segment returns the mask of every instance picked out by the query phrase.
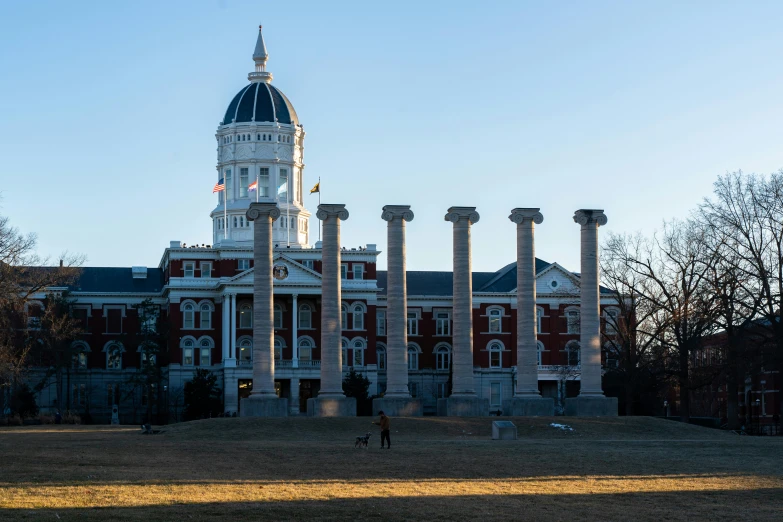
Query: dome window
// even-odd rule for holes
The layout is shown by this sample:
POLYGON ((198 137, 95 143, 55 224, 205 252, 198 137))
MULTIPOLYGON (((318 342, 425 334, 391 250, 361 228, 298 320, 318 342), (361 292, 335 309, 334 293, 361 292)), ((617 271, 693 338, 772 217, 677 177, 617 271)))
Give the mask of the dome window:
POLYGON ((261 141, 261 135, 259 135, 261 134, 257 135, 257 141, 261 141))

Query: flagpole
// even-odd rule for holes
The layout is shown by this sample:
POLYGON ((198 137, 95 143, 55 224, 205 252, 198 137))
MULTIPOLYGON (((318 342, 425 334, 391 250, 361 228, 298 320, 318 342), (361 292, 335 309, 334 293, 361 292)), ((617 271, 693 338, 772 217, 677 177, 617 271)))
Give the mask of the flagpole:
POLYGON ((224 239, 227 239, 228 224, 227 215, 227 191, 225 187, 225 179, 224 182, 224 188, 223 192, 224 196, 224 239))
POLYGON ((292 180, 294 173, 292 168, 291 174, 287 180, 287 196, 286 200, 287 206, 286 212, 287 226, 287 247, 290 247, 290 231, 291 227, 290 216, 290 204, 291 188, 293 184, 292 180))
POLYGON ((255 188, 256 196, 256 201, 258 204, 259 200, 259 175, 257 170, 256 179, 256 190, 255 188))
MULTIPOLYGON (((318 187, 319 207, 321 203, 321 194, 320 181, 320 177, 319 175, 318 182, 318 187)), ((321 221, 319 218, 318 220, 319 225, 318 230, 318 240, 320 243, 321 239, 321 221)))

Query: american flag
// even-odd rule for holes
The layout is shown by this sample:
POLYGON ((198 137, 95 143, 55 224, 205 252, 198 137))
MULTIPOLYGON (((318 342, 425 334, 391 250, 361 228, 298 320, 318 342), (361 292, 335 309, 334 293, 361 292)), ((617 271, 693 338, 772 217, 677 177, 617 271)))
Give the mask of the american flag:
POLYGON ((224 180, 222 177, 215 185, 213 189, 213 193, 215 193, 220 192, 225 190, 225 185, 224 180))

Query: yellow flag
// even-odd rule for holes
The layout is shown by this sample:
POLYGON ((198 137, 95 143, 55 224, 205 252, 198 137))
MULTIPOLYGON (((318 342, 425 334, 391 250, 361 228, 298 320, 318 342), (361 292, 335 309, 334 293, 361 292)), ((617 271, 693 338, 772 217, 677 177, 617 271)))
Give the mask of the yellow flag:
POLYGON ((311 194, 313 193, 320 192, 320 180, 311 190, 310 192, 311 194))

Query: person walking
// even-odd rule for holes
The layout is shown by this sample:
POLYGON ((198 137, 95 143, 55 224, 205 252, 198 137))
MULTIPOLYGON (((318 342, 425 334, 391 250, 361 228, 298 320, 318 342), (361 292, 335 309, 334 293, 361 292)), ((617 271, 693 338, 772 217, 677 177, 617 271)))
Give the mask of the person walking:
POLYGON ((380 426, 381 432, 381 448, 384 449, 384 441, 386 441, 389 450, 391 446, 390 437, 390 421, 389 417, 385 415, 384 411, 380 410, 379 413, 380 417, 378 422, 373 422, 373 424, 380 426))

